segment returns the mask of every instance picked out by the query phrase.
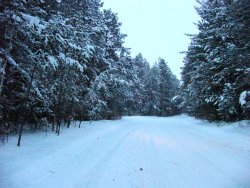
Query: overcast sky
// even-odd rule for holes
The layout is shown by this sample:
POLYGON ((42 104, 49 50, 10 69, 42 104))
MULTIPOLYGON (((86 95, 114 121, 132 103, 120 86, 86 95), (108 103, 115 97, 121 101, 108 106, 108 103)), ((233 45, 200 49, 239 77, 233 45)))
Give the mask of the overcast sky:
POLYGON ((132 57, 141 52, 144 57, 152 64, 160 57, 164 58, 175 75, 180 79, 180 68, 183 64, 183 54, 180 54, 181 51, 186 51, 190 41, 184 33, 198 33, 195 24, 199 18, 194 8, 196 4, 196 0, 103 0, 105 9, 111 8, 113 12, 118 13, 119 21, 122 22, 122 26, 121 30, 123 33, 128 35, 125 42, 125 46, 131 48, 132 57))

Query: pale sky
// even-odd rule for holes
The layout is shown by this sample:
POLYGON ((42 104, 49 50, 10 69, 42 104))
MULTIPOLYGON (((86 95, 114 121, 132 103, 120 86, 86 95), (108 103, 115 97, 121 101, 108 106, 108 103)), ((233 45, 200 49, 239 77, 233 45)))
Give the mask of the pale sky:
POLYGON ((180 69, 183 65, 183 59, 184 55, 178 52, 186 51, 190 40, 185 34, 186 33, 193 34, 198 32, 195 25, 199 18, 194 8, 196 4, 196 0, 103 0, 105 9, 111 8, 112 12, 118 13, 119 21, 122 22, 121 32, 128 35, 125 41, 125 46, 131 48, 131 53, 133 57, 140 52, 148 60, 151 65, 160 57, 164 58, 175 75, 180 79, 180 69))

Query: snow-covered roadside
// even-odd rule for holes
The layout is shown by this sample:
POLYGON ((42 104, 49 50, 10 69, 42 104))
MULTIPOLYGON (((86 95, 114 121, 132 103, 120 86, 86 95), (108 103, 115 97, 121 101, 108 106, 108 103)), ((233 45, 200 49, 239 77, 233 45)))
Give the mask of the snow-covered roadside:
POLYGON ((92 122, 92 125, 86 122, 81 129, 73 126, 69 129, 65 129, 59 137, 50 133, 46 138, 45 133, 25 134, 23 138, 21 147, 16 147, 16 137, 11 137, 8 144, 0 147, 0 187, 7 188, 45 188, 53 188, 58 187, 73 188, 113 188, 117 187, 121 188, 144 187, 152 188, 191 187, 205 187, 231 188, 250 187, 250 126, 240 127, 236 125, 219 127, 213 124, 182 115, 168 118, 152 117, 125 117, 121 120, 92 122))

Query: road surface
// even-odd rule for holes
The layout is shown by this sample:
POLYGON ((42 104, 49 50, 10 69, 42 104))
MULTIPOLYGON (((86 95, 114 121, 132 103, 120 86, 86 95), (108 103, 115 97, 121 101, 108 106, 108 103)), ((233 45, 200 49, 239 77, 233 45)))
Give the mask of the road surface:
POLYGON ((16 147, 16 137, 11 137, 8 144, 0 147, 0 188, 104 188, 221 188, 250 188, 250 127, 232 127, 228 128, 220 127, 182 115, 168 118, 150 117, 125 117, 121 120, 92 122, 92 124, 86 123, 79 129, 73 126, 69 129, 64 128, 63 133, 58 137, 52 133, 47 136, 43 133, 27 134, 23 135, 23 142, 20 148, 16 147))

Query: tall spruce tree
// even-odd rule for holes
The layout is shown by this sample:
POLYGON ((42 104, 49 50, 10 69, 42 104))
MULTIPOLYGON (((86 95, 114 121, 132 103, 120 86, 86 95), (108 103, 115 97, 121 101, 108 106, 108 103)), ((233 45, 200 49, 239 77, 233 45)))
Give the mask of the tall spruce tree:
POLYGON ((246 115, 243 111, 239 101, 241 93, 249 91, 249 35, 249 6, 245 2, 216 0, 212 1, 205 0, 199 1, 200 6, 196 9, 201 18, 200 22, 197 25, 199 30, 198 34, 192 37, 192 42, 186 54, 185 63, 182 74, 183 82, 183 88, 186 94, 186 104, 187 112, 198 117, 202 117, 211 120, 224 120, 229 121, 246 118, 246 115))

